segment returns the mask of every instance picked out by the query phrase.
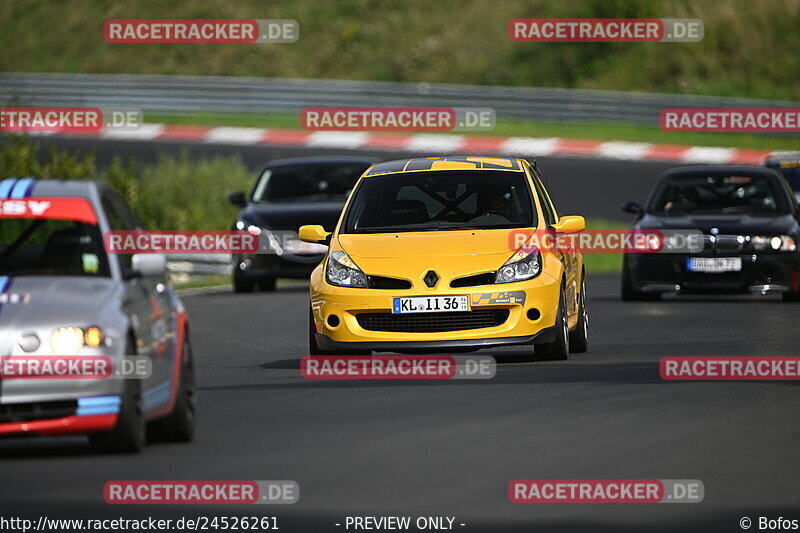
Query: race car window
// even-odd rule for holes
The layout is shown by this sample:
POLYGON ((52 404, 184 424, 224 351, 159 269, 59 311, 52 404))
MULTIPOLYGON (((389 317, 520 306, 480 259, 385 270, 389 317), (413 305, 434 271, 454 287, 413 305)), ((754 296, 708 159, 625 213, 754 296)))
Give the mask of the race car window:
POLYGON ((53 276, 109 276, 108 259, 103 247, 101 235, 97 225, 69 220, 46 218, 1 218, 0 223, 0 274, 8 276, 34 275, 53 276))
POLYGON ((648 204, 648 212, 670 215, 677 215, 689 212, 719 212, 726 213, 749 212, 790 212, 787 192, 780 187, 778 180, 769 176, 757 175, 729 175, 717 174, 713 175, 693 174, 668 177, 660 183, 648 204))
POLYGON ((544 216, 548 226, 554 225, 557 221, 557 215, 550 199, 545 190, 543 185, 537 176, 532 173, 532 180, 534 184, 544 216))
POLYGON ((280 203, 304 201, 317 201, 344 200, 355 184, 358 178, 366 169, 370 165, 364 164, 330 164, 318 165, 302 165, 282 166, 265 170, 255 187, 252 196, 253 202, 269 202, 280 203))
POLYGON ((523 173, 515 172, 480 171, 458 172, 439 171, 406 173, 364 179, 354 194, 346 216, 344 233, 367 233, 512 228, 533 226, 536 218, 529 187, 523 173))
MULTIPOLYGON (((105 190, 102 195, 101 201, 109 226, 112 231, 132 231, 138 229, 134 221, 130 219, 124 211, 121 205, 121 201, 116 198, 111 190, 105 190)), ((132 258, 131 254, 115 254, 119 262, 123 269, 128 269, 132 268, 132 258)))

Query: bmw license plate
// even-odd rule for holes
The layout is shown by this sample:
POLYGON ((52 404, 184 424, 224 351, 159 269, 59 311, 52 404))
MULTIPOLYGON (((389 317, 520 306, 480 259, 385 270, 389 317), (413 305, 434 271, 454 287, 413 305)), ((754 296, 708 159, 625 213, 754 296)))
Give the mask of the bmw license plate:
POLYGON ((714 273, 737 272, 742 271, 742 261, 740 257, 730 258, 700 258, 694 257, 692 258, 687 258, 687 270, 693 272, 714 273))
POLYGON ((469 300, 467 295, 459 295, 457 296, 442 296, 420 297, 399 297, 393 298, 393 313, 411 313, 444 312, 469 311, 469 300))

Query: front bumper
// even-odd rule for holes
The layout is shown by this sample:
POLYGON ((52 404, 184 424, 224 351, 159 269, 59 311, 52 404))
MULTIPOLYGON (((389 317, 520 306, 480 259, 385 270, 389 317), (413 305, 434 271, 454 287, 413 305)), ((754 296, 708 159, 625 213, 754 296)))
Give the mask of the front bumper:
MULTIPOLYGON (((349 288, 329 285, 322 278, 321 269, 316 269, 311 279, 311 297, 317 344, 320 349, 337 351, 358 350, 390 351, 395 352, 466 351, 497 346, 553 342, 561 280, 544 272, 536 278, 523 282, 462 288, 438 287, 433 289, 417 286, 410 289, 396 290, 349 288), (498 310, 507 311, 508 315, 500 324, 477 328, 429 332, 367 330, 359 323, 358 315, 362 313, 392 313, 392 298, 418 296, 451 296, 468 294, 471 311, 498 310)), ((420 320, 425 320, 425 314, 418 314, 420 320)))
POLYGON ((794 253, 776 254, 701 255, 673 254, 627 254, 625 260, 634 288, 644 292, 726 293, 754 293, 800 291, 800 255, 794 253), (706 273, 688 271, 686 264, 689 257, 740 257, 742 262, 742 270, 738 272, 706 273))

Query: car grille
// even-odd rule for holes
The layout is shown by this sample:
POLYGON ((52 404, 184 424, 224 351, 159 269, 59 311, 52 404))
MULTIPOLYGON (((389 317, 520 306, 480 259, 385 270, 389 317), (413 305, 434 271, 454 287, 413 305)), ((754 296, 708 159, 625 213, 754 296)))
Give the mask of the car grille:
POLYGON ((69 416, 75 414, 77 407, 77 401, 64 401, 60 402, 41 402, 0 405, 0 423, 21 422, 59 418, 69 416))
POLYGON ((450 286, 452 288, 470 287, 474 286, 489 285, 494 283, 496 275, 496 272, 488 272, 459 278, 457 278, 451 281, 450 286))
POLYGON ((693 249, 708 251, 708 250, 729 251, 739 251, 743 249, 745 240, 744 237, 736 235, 720 235, 716 236, 704 235, 689 236, 689 242, 693 249))
POLYGON ((369 275, 368 280, 369 288, 378 289, 394 290, 405 289, 410 289, 413 285, 407 280, 399 279, 381 276, 369 275))
POLYGON ((363 329, 373 331, 423 333, 457 331, 495 327, 501 325, 508 319, 509 309, 496 309, 494 310, 485 310, 458 312, 420 313, 397 314, 387 313, 365 313, 357 314, 356 318, 359 324, 363 329))

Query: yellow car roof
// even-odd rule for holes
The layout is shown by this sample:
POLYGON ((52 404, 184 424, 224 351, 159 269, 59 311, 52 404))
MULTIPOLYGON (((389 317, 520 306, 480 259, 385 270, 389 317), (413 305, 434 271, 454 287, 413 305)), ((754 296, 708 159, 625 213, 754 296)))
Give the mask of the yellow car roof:
POLYGON ((366 177, 407 172, 422 171, 457 170, 494 170, 523 172, 523 167, 519 159, 485 157, 475 156, 449 156, 447 157, 435 157, 407 159, 391 161, 375 164, 366 171, 364 175, 366 177))

